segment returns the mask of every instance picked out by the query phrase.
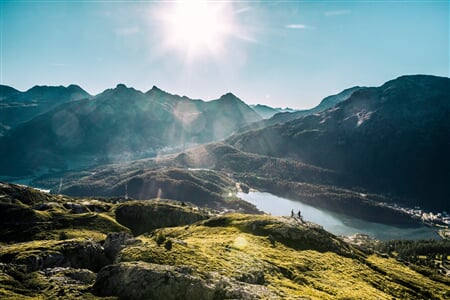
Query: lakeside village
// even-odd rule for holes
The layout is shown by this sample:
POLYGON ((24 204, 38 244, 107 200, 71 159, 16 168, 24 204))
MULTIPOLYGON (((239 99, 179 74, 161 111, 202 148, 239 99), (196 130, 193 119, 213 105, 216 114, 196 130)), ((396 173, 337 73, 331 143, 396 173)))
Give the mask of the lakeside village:
POLYGON ((382 206, 405 213, 409 215, 413 218, 428 226, 440 228, 439 235, 444 239, 450 240, 450 214, 445 211, 439 213, 427 212, 423 211, 419 206, 412 208, 408 208, 402 207, 397 204, 387 203, 381 203, 382 206))

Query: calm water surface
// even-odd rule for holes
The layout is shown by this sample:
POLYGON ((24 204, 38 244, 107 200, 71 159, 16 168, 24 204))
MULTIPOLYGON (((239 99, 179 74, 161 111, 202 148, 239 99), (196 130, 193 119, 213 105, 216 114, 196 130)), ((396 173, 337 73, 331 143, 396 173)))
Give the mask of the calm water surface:
POLYGON ((276 216, 290 216, 292 208, 297 215, 297 211, 300 210, 304 220, 313 222, 323 226, 324 229, 336 235, 352 235, 356 233, 362 233, 367 234, 379 240, 402 239, 427 239, 431 238, 440 239, 437 228, 423 226, 410 228, 411 227, 398 227, 384 224, 369 222, 356 218, 313 207, 304 203, 283 198, 268 193, 258 192, 251 192, 247 194, 238 192, 237 196, 255 205, 261 210, 276 216))

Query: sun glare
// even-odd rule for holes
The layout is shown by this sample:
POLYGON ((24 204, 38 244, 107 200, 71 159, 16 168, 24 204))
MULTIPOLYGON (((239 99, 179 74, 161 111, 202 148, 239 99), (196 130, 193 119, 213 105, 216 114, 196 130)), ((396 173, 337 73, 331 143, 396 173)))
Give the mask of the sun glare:
POLYGON ((223 2, 197 1, 179 1, 171 3, 169 8, 166 6, 159 16, 159 20, 162 22, 165 47, 181 52, 190 59, 207 55, 220 56, 223 51, 227 39, 233 34, 233 13, 229 2, 223 2))

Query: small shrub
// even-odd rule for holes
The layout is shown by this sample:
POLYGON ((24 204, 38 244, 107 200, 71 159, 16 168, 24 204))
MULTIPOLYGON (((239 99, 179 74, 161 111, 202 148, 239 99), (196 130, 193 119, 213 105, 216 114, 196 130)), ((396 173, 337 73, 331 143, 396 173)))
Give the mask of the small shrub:
POLYGON ((160 246, 163 244, 166 239, 166 238, 163 232, 161 231, 159 231, 155 239, 155 240, 159 247, 160 246))
POLYGON ((164 244, 165 249, 168 251, 170 251, 172 248, 172 241, 169 239, 167 239, 164 244))
POLYGON ((60 232, 59 236, 59 240, 65 240, 69 238, 67 234, 65 234, 67 233, 63 231, 61 232, 60 232))

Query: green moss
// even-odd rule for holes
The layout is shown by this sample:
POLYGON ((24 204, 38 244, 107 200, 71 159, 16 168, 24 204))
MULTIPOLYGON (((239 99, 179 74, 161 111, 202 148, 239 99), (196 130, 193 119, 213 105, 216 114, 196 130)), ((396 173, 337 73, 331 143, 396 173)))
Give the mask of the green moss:
MULTIPOLYGON (((67 269, 63 268, 58 271, 50 271, 55 274, 47 274, 44 272, 34 272, 27 274, 22 274, 20 281, 14 279, 10 276, 4 273, 0 272, 0 298, 3 299, 74 299, 101 299, 97 297, 90 293, 91 283, 76 280, 76 274, 84 271, 77 269, 67 269), (5 275, 9 278, 8 281, 4 279, 5 275)), ((100 298, 106 300, 117 299, 114 297, 100 298)))
MULTIPOLYGON (((80 239, 91 239, 96 242, 100 242, 105 240, 107 234, 100 232, 96 230, 83 229, 79 228, 64 228, 66 229, 54 230, 50 231, 40 232, 33 237, 37 240, 57 240, 80 239)), ((123 230, 126 231, 127 229, 123 230)))
POLYGON ((49 251, 53 252, 59 250, 64 241, 50 240, 38 240, 34 241, 5 245, 0 248, 0 261, 6 261, 6 262, 10 261, 13 256, 18 258, 25 257, 29 255, 34 253, 38 253, 44 251, 49 251))
POLYGON ((3 271, 0 271, 0 299, 30 299, 32 294, 29 289, 23 286, 22 282, 10 275, 3 271))

